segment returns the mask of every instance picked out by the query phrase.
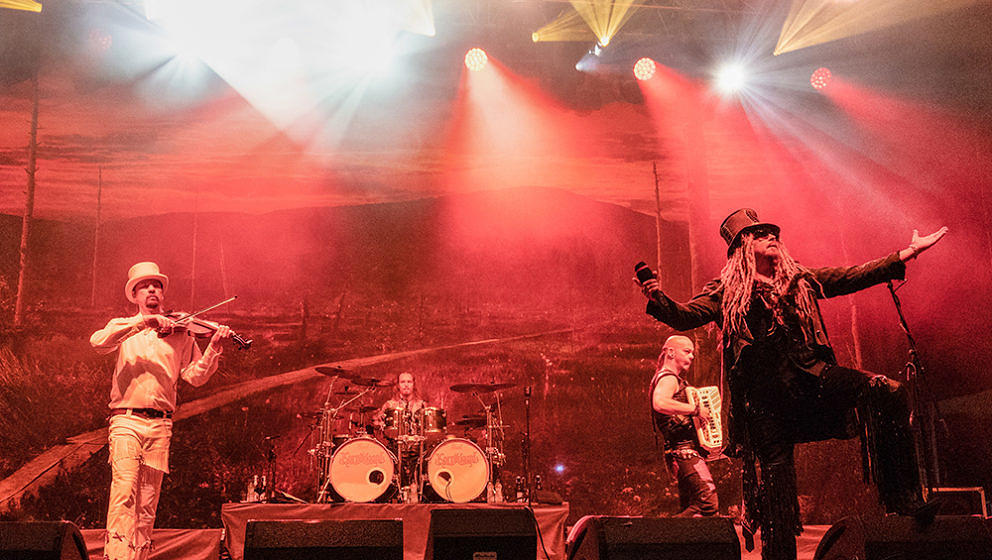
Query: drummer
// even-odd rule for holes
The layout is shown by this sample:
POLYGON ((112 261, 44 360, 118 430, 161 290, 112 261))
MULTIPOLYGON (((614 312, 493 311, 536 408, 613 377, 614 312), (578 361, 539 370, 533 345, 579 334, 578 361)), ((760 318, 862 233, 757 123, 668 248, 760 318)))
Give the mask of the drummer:
POLYGON ((409 372, 403 372, 398 374, 393 397, 385 402, 380 408, 374 419, 374 424, 381 429, 385 427, 385 420, 388 409, 400 409, 405 411, 411 418, 416 418, 419 411, 424 408, 425 402, 420 396, 416 389, 415 380, 413 374, 409 372))
POLYGON ((391 450, 399 456, 401 465, 399 475, 400 494, 398 498, 400 502, 419 502, 419 487, 420 481, 418 464, 421 457, 422 449, 420 445, 421 440, 403 440, 402 436, 418 435, 420 430, 419 419, 421 411, 425 408, 425 402, 417 393, 414 375, 409 372, 398 373, 393 397, 385 402, 380 408, 373 421, 389 442, 391 450))

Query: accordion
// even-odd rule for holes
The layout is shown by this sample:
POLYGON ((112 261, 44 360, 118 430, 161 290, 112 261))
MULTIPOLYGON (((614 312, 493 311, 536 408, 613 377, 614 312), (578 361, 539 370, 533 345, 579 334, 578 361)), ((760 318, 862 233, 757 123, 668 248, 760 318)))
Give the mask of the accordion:
POLYGON ((696 430, 700 446, 712 457, 720 455, 724 446, 721 419, 721 397, 718 387, 713 386, 705 387, 686 387, 686 394, 688 403, 695 406, 698 402, 700 408, 706 408, 710 414, 710 419, 704 420, 698 416, 692 417, 696 430))

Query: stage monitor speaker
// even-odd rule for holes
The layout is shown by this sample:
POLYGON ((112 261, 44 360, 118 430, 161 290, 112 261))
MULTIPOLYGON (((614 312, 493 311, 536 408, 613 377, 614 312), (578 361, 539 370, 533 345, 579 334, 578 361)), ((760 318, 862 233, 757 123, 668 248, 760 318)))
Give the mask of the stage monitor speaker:
POLYGON ((850 517, 842 519, 831 527, 823 536, 814 555, 814 560, 985 560, 992 558, 992 529, 987 520, 980 517, 962 516, 939 516, 931 523, 922 526, 911 517, 888 517, 872 518, 850 517))
POLYGON ((295 520, 273 521, 249 521, 246 527, 244 560, 331 560, 403 560, 403 530, 402 521, 398 519, 377 520, 334 520, 312 521, 295 520))
POLYGON ((55 522, 0 522, 0 560, 88 560, 86 544, 77 526, 67 521, 55 522))
POLYGON ((704 558, 708 560, 739 560, 741 556, 740 545, 732 520, 728 518, 668 518, 585 516, 578 521, 569 534, 567 545, 568 560, 683 560, 695 558, 704 558))
POLYGON ((531 510, 522 508, 502 509, 445 508, 432 510, 424 560, 533 560, 537 555, 536 521, 531 510))

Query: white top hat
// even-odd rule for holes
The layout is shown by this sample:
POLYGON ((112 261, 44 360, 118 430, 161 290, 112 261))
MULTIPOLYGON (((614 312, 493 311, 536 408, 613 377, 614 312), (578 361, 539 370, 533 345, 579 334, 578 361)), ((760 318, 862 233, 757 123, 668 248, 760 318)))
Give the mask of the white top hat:
POLYGON ((129 278, 125 286, 125 294, 128 300, 133 303, 137 303, 134 297, 133 289, 138 282, 148 279, 155 279, 160 281, 162 285, 162 290, 164 293, 168 286, 168 277, 161 273, 157 264, 153 262, 139 262, 131 267, 128 274, 129 278))

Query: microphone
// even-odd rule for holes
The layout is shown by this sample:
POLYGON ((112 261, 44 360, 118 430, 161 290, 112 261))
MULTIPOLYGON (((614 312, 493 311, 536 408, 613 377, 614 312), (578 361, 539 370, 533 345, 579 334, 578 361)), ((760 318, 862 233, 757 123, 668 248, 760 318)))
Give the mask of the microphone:
POLYGON ((443 480, 448 484, 450 484, 452 479, 451 474, 447 471, 441 471, 438 473, 438 477, 443 480))
MULTIPOLYGON (((645 262, 641 261, 634 266, 637 281, 643 286, 647 281, 658 278, 656 275, 645 262)), ((656 289, 645 295, 654 302, 658 297, 660 290, 656 289)))
POLYGON ((636 264, 634 268, 636 276, 638 280, 642 285, 649 280, 656 278, 655 274, 645 262, 641 261, 636 264))

